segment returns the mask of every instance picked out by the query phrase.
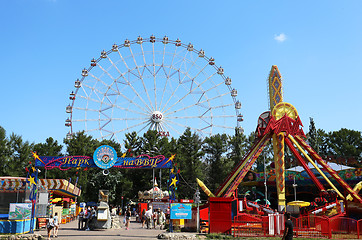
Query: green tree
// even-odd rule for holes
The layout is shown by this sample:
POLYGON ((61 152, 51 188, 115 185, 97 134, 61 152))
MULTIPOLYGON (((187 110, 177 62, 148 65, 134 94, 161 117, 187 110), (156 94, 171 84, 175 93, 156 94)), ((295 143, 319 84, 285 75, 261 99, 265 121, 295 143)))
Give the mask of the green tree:
POLYGON ((318 138, 317 131, 313 118, 310 117, 309 133, 308 131, 307 136, 307 141, 310 146, 318 153, 319 153, 319 146, 317 136, 318 138))
POLYGON ((360 166, 362 163, 362 132, 343 128, 338 131, 334 131, 329 133, 328 141, 328 145, 329 149, 328 154, 337 156, 346 159, 345 165, 347 163, 347 159, 351 157, 356 158, 360 166))
POLYGON ((7 175, 7 167, 10 160, 10 154, 11 156, 10 150, 9 141, 6 137, 6 132, 4 128, 0 126, 0 176, 4 176, 7 175))
POLYGON ((184 132, 179 138, 177 142, 177 159, 176 161, 180 170, 180 180, 177 192, 180 198, 184 198, 189 197, 194 195, 196 184, 196 177, 204 181, 205 173, 205 167, 201 160, 204 155, 202 151, 202 141, 200 137, 195 133, 191 132, 190 128, 187 128, 184 132))
POLYGON ((229 141, 230 152, 227 153, 227 157, 233 162, 233 168, 240 163, 247 151, 246 146, 246 136, 237 129, 235 129, 235 134, 231 137, 230 137, 228 143, 229 141))
POLYGON ((94 150, 95 152, 96 146, 100 144, 99 143, 96 139, 95 141, 91 136, 86 135, 84 131, 80 131, 82 132, 78 132, 70 139, 64 139, 63 141, 66 146, 66 154, 69 156, 93 156, 94 150))
POLYGON ((226 157, 226 153, 228 152, 228 136, 225 134, 219 135, 221 134, 218 134, 205 138, 204 143, 202 149, 205 154, 205 158, 207 166, 208 175, 206 183, 209 188, 212 192, 216 192, 215 191, 223 181, 229 172, 232 170, 233 162, 226 157))
POLYGON ((40 156, 62 156, 62 148, 63 146, 58 144, 58 141, 53 139, 54 138, 50 137, 45 140, 45 143, 41 143, 35 144, 33 150, 40 156))
MULTIPOLYGON (((83 132, 78 132, 70 139, 64 139, 63 141, 66 146, 66 156, 87 156, 92 157, 95 150, 100 144, 98 141, 87 135, 83 132)), ((61 171, 56 169, 52 170, 52 174, 56 174, 57 175, 61 174, 62 178, 67 179, 72 179, 72 182, 75 182, 78 177, 77 187, 78 186, 82 188, 82 195, 79 200, 88 200, 89 196, 92 195, 92 191, 96 191, 89 184, 90 179, 97 173, 101 171, 97 168, 92 168, 88 169, 84 168, 78 169, 74 168, 67 171, 61 171)))
MULTIPOLYGON (((34 151, 40 156, 53 156, 57 157, 63 155, 61 151, 63 146, 58 144, 58 142, 51 137, 50 137, 45 140, 45 143, 38 143, 34 145, 33 150, 34 151)), ((55 179, 64 178, 64 173, 58 169, 54 169, 50 171, 49 171, 45 169, 43 171, 42 169, 38 177, 41 178, 51 178, 55 179)))
POLYGON ((131 155, 140 155, 141 151, 142 142, 140 138, 135 131, 131 133, 126 133, 125 136, 126 139, 124 141, 124 148, 131 153, 133 154, 131 155))
POLYGON ((32 144, 27 141, 24 142, 21 136, 14 133, 13 132, 10 136, 9 141, 10 152, 11 152, 10 158, 6 166, 6 171, 7 175, 12 176, 23 176, 23 177, 27 175, 25 169, 33 159, 32 156, 31 151, 33 147, 33 144, 32 144))

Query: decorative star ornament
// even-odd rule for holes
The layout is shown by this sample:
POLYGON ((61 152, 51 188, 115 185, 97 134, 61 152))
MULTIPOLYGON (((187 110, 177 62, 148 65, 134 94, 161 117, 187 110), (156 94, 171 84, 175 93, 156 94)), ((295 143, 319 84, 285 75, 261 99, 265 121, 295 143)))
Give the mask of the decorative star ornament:
POLYGON ((176 185, 178 181, 175 175, 172 179, 172 181, 170 185, 170 188, 173 184, 176 188, 176 185))
POLYGON ((32 176, 30 176, 28 180, 30 182, 31 186, 32 184, 37 185, 35 182, 34 177, 32 176))

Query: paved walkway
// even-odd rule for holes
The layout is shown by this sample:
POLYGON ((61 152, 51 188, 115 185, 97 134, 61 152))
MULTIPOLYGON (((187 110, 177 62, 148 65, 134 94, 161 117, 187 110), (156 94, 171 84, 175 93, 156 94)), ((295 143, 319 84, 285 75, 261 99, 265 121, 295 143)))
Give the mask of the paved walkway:
MULTIPOLYGON (((53 238, 52 234, 50 239, 68 240, 72 239, 97 240, 106 239, 104 240, 118 239, 116 240, 123 239, 137 240, 144 239, 157 239, 157 236, 161 233, 165 233, 165 230, 153 229, 143 229, 141 224, 134 221, 131 221, 129 230, 126 230, 124 225, 122 229, 106 229, 90 231, 83 231, 77 230, 77 226, 78 222, 73 220, 72 222, 65 224, 61 224, 60 227, 57 238, 53 238)), ((45 228, 41 230, 34 233, 40 234, 44 237, 48 236, 45 228)))

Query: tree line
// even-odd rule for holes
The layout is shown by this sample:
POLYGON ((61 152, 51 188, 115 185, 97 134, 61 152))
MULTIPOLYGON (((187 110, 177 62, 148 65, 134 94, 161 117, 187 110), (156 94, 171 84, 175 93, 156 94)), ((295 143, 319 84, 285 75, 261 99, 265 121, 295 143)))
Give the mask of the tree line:
MULTIPOLYGON (((25 177, 27 173, 24 169, 34 162, 31 152, 35 151, 40 156, 92 156, 96 148, 102 145, 108 145, 114 147, 119 157, 127 151, 127 156, 137 156, 142 154, 170 156, 176 154, 174 161, 175 167, 180 170, 178 187, 176 194, 178 198, 192 198, 197 188, 196 178, 200 178, 213 193, 252 146, 256 136, 253 132, 247 136, 235 130, 235 135, 217 134, 203 138, 196 133, 187 128, 182 135, 177 138, 168 138, 160 136, 156 131, 149 131, 140 136, 134 132, 125 134, 123 145, 112 140, 104 140, 100 141, 82 132, 76 133, 72 139, 63 139, 63 146, 51 137, 47 138, 44 143, 32 143, 23 140, 21 136, 11 132, 8 138, 5 129, 0 126, 0 176, 10 176, 25 177)), ((56 169, 48 170, 40 169, 39 178, 65 179, 77 184, 83 190, 79 201, 97 201, 99 189, 109 190, 111 203, 119 205, 123 196, 126 201, 130 199, 137 200, 138 192, 151 189, 153 180, 152 169, 110 169, 109 174, 104 176, 102 169, 94 168, 75 168, 67 171, 56 169)), ((313 119, 311 119, 307 139, 308 143, 323 157, 332 156, 336 159, 345 159, 341 162, 346 165, 350 159, 354 159, 351 163, 357 167, 362 167, 362 135, 360 131, 351 130, 343 128, 337 131, 327 132, 321 129, 316 129, 313 119)), ((254 165, 253 170, 259 172, 263 171, 265 166, 268 170, 273 167, 273 152, 272 144, 268 144, 254 165)), ((169 173, 168 169, 156 169, 155 173, 158 185, 166 190, 169 173)), ((285 159, 286 168, 292 167, 299 164, 287 149, 285 159)))

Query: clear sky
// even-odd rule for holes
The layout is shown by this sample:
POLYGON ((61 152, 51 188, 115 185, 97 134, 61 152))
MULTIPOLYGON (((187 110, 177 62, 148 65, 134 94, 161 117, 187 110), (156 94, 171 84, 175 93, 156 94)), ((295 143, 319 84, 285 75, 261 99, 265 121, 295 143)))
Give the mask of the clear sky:
POLYGON ((255 130, 258 116, 268 109, 267 85, 266 80, 272 65, 277 65, 283 77, 284 83, 284 100, 294 105, 297 109, 304 125, 304 131, 308 131, 309 117, 313 117, 317 127, 331 132, 343 128, 361 131, 362 110, 361 106, 362 86, 362 1, 307 0, 301 1, 256 1, 252 0, 218 1, 187 1, 133 1, 111 0, 98 1, 88 0, 0 0, 0 68, 1 92, 0 97, 1 109, 0 126, 4 127, 8 135, 12 132, 23 136, 24 140, 37 143, 44 142, 46 138, 51 136, 61 143, 68 130, 63 124, 67 116, 64 109, 69 103, 69 94, 74 88, 74 82, 80 75, 82 69, 89 66, 90 59, 97 58, 103 49, 109 50, 113 43, 123 43, 125 39, 135 40, 138 36, 148 37, 152 34, 160 38, 166 35, 171 39, 179 38, 186 43, 192 42, 197 49, 204 49, 208 56, 214 57, 216 64, 225 68, 225 74, 233 79, 233 85, 238 91, 238 97, 243 106, 241 110, 245 120, 242 124, 247 134, 255 130))

